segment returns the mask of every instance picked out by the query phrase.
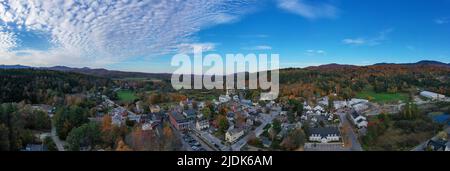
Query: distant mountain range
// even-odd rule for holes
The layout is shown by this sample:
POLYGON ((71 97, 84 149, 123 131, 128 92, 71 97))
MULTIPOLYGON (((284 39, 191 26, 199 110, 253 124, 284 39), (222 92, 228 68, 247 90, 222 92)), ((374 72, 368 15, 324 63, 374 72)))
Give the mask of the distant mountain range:
POLYGON ((43 67, 35 67, 19 65, 0 65, 0 69, 31 69, 46 70, 50 70, 66 72, 71 72, 84 74, 97 76, 102 77, 121 79, 122 78, 146 78, 161 79, 165 79, 170 78, 170 74, 162 73, 151 73, 135 72, 131 72, 119 71, 103 69, 103 68, 98 69, 94 69, 86 67, 80 68, 75 68, 63 66, 43 67))
MULTIPOLYGON (((110 70, 105 69, 101 68, 97 69, 88 68, 88 67, 79 68, 75 68, 63 66, 43 67, 35 67, 19 65, 0 65, 0 69, 37 69, 52 70, 66 72, 72 72, 91 75, 102 77, 121 79, 122 78, 142 78, 165 79, 169 79, 172 74, 166 73, 152 73, 134 72, 130 72, 110 70)), ((400 64, 392 63, 379 63, 372 65, 368 65, 371 66, 420 66, 432 66, 450 68, 450 63, 445 63, 437 61, 424 60, 414 63, 404 63, 400 64)), ((340 69, 349 69, 361 67, 362 66, 339 64, 334 63, 332 64, 323 65, 317 66, 308 67, 305 69, 331 70, 340 69)))
MULTIPOLYGON (((425 60, 420 61, 415 63, 378 63, 371 65, 366 66, 366 67, 371 66, 428 66, 445 67, 449 67, 450 69, 450 63, 445 63, 437 61, 425 60)), ((317 66, 308 67, 305 69, 324 69, 331 70, 336 69, 355 68, 361 67, 363 66, 351 65, 341 64, 331 63, 333 64, 329 64, 317 66)))
POLYGON ((391 63, 379 63, 373 65, 430 65, 441 66, 450 67, 450 63, 445 63, 437 61, 425 60, 420 61, 415 63, 405 63, 401 64, 391 63))

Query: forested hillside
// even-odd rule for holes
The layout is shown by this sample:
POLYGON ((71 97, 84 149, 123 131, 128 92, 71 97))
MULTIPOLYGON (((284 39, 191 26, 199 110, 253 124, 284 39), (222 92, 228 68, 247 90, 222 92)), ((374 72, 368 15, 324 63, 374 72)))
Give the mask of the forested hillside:
POLYGON ((349 98, 355 95, 356 92, 361 91, 368 88, 378 93, 384 92, 391 93, 415 91, 418 89, 424 89, 447 95, 450 95, 450 67, 431 65, 394 65, 386 64, 384 65, 363 66, 365 67, 342 65, 328 65, 303 69, 285 69, 280 71, 281 95, 292 95, 302 97, 311 97, 319 95, 327 95, 331 93, 335 93, 344 98, 349 98))
POLYGON ((62 97, 66 94, 82 93, 82 92, 105 86, 112 85, 112 81, 108 79, 92 76, 74 73, 44 70, 24 69, 2 69, 0 72, 0 103, 17 102, 24 101, 28 103, 47 103, 52 101, 54 97, 62 97))

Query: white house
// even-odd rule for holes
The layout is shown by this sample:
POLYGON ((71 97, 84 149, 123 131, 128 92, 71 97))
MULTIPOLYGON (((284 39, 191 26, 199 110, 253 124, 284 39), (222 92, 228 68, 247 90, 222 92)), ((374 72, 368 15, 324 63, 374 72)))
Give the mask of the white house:
POLYGON ((234 101, 238 102, 239 100, 239 96, 238 95, 234 95, 233 98, 234 101))
POLYGON ((205 106, 205 102, 199 102, 198 105, 198 109, 200 110, 204 108, 205 106))
POLYGON ((341 109, 347 107, 347 102, 345 101, 335 101, 333 102, 334 106, 334 107, 336 110, 341 109))
POLYGON ((209 128, 209 124, 208 120, 198 120, 196 123, 196 129, 199 130, 203 130, 209 128))
POLYGON ((277 99, 279 94, 274 92, 269 92, 267 93, 261 93, 261 95, 260 100, 265 101, 276 99, 277 99))
POLYGON ((314 111, 319 112, 317 111, 321 112, 324 112, 324 108, 319 105, 317 105, 314 109, 314 111))
POLYGON ((160 112, 161 109, 159 105, 150 105, 149 108, 151 113, 156 113, 160 112))
POLYGON ((219 98, 219 102, 221 103, 225 103, 231 100, 230 96, 228 95, 220 95, 219 98))
POLYGON ((420 92, 420 95, 424 97, 428 98, 432 100, 440 100, 445 99, 446 96, 441 94, 436 93, 428 91, 424 91, 420 92))
POLYGON ((353 109, 357 111, 358 112, 362 112, 368 109, 370 107, 365 103, 359 103, 354 105, 353 104, 353 109))
POLYGON ((231 143, 235 142, 236 141, 241 137, 244 135, 244 130, 242 129, 236 128, 232 128, 234 129, 231 129, 227 131, 225 136, 225 140, 231 143))
POLYGON ((312 107, 308 105, 307 105, 303 107, 305 108, 304 109, 308 111, 312 110, 312 107))
POLYGON ((324 127, 322 128, 313 128, 310 130, 309 141, 314 142, 326 143, 335 142, 339 142, 340 140, 340 136, 341 136, 338 128, 336 127, 324 127))
POLYGON ((308 119, 307 115, 302 115, 301 118, 301 120, 307 120, 308 119))
POLYGON ((329 100, 328 96, 326 96, 322 98, 318 101, 318 104, 325 106, 328 106, 328 102, 329 100))
POLYGON ((363 103, 368 103, 369 101, 365 99, 361 99, 353 98, 348 102, 348 105, 352 106, 356 104, 363 103))
POLYGON ((352 122, 356 127, 361 128, 367 128, 368 122, 367 123, 367 118, 361 115, 356 111, 351 111, 353 112, 349 115, 352 122))

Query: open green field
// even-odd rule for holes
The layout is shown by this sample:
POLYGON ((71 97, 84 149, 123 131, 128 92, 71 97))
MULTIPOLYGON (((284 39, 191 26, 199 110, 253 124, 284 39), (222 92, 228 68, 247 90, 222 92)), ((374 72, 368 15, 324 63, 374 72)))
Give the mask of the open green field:
POLYGON ((397 102, 400 100, 404 102, 408 100, 408 95, 404 93, 377 93, 373 91, 367 90, 360 92, 356 94, 357 98, 359 98, 368 99, 373 102, 383 103, 392 102, 397 102))
POLYGON ((126 102, 130 102, 136 100, 134 99, 138 99, 137 98, 134 92, 129 90, 121 90, 117 92, 117 93, 119 100, 126 102))

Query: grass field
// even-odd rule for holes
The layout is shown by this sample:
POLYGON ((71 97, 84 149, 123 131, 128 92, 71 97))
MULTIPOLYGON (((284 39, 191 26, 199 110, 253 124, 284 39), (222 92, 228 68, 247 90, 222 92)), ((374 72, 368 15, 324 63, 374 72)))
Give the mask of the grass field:
POLYGON ((117 93, 119 100, 126 102, 130 102, 135 100, 138 97, 136 97, 134 92, 129 90, 121 90, 117 92, 117 93))
POLYGON ((393 102, 397 102, 400 100, 404 102, 408 100, 408 98, 407 94, 403 93, 377 93, 373 91, 367 90, 357 93, 357 98, 369 99, 370 101, 375 102, 382 103, 393 102))

